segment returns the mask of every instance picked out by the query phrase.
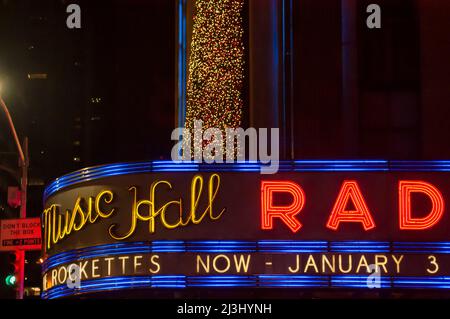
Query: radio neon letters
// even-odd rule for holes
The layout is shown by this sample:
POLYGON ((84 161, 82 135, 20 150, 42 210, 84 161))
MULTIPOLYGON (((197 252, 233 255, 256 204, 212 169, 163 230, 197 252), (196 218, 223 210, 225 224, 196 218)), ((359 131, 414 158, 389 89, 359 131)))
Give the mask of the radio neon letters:
MULTIPOLYGON (((424 181, 402 180, 398 182, 398 224, 400 230, 426 230, 431 228, 437 224, 443 216, 445 208, 445 201, 439 189, 433 185, 424 181), (431 210, 424 216, 413 216, 413 201, 411 197, 413 193, 420 193, 426 196, 431 203, 431 210)), ((298 216, 304 207, 306 200, 306 196, 301 186, 294 182, 290 181, 261 181, 261 229, 266 230, 270 230, 274 228, 274 223, 275 219, 282 221, 294 234, 301 229, 302 225, 298 216), (274 205, 274 193, 282 193, 289 194, 292 198, 292 202, 288 205, 274 205)), ((326 226, 330 230, 338 231, 341 224, 346 223, 359 223, 364 231, 369 231, 377 227, 373 217, 376 216, 376 212, 371 212, 357 181, 353 180, 344 180, 333 207, 332 206, 326 226), (351 203, 354 209, 347 209, 349 203, 351 203)))
POLYGON ((405 230, 422 230, 430 228, 439 222, 443 215, 445 203, 441 192, 434 186, 428 183, 421 181, 400 181, 399 186, 399 221, 400 229, 405 230), (432 209, 428 215, 424 217, 413 217, 412 214, 411 193, 425 193, 431 201, 432 205, 432 209))
POLYGON ((273 218, 279 218, 295 233, 302 227, 301 223, 295 217, 303 208, 305 201, 305 194, 299 185, 293 182, 287 181, 262 181, 261 185, 262 199, 262 229, 273 229, 273 218), (273 195, 278 192, 279 193, 289 193, 293 198, 292 204, 285 206, 275 206, 273 203, 273 195))

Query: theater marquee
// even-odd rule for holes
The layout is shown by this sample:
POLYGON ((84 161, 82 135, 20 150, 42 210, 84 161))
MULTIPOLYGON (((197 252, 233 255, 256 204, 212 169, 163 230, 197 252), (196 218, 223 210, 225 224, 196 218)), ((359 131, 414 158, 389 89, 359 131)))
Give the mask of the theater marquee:
POLYGON ((370 278, 377 274, 380 288, 450 288, 450 218, 445 205, 450 199, 450 163, 441 161, 424 162, 350 161, 298 161, 281 163, 279 174, 261 176, 259 164, 206 165, 193 163, 147 162, 101 166, 83 170, 61 177, 47 187, 45 195, 45 208, 42 216, 44 257, 43 272, 44 287, 43 298, 52 298, 104 290, 132 288, 241 287, 257 288, 290 287, 369 288, 370 278), (70 288, 67 284, 74 266, 79 268, 81 279, 80 287, 70 288))

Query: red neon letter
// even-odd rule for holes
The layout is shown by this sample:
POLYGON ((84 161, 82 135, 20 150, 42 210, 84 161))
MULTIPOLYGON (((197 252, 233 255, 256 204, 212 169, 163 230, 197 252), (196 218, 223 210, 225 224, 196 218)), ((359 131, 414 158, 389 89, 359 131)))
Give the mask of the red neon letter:
POLYGON ((344 181, 337 199, 329 219, 326 226, 331 229, 337 230, 340 222, 359 222, 363 224, 364 230, 369 230, 375 227, 375 224, 372 218, 369 210, 367 206, 356 181, 344 181), (346 210, 347 204, 350 199, 351 199, 355 207, 355 211, 350 211, 346 210))
POLYGON ((405 230, 422 230, 430 228, 436 224, 437 224, 443 215, 444 209, 444 200, 442 195, 436 187, 428 183, 421 181, 399 181, 399 211, 400 229, 405 230), (411 210, 411 193, 414 192, 426 194, 431 200, 432 206, 431 212, 427 216, 420 218, 413 218, 411 210))
POLYGON ((295 183, 288 181, 261 181, 261 196, 262 218, 262 230, 268 230, 273 229, 273 218, 279 218, 295 233, 302 227, 301 223, 294 217, 302 210, 305 202, 305 196, 303 191, 300 186, 295 183), (293 197, 293 201, 291 205, 287 206, 273 206, 273 192, 285 193, 290 193, 293 197))

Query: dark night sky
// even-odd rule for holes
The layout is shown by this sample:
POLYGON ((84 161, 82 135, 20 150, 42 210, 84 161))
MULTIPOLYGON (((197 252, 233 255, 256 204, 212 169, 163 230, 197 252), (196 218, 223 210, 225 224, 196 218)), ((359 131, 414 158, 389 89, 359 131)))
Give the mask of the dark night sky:
POLYGON ((0 51, 0 70, 8 75, 11 89, 5 93, 5 99, 9 105, 20 131, 30 136, 31 160, 31 170, 35 169, 37 177, 47 180, 74 169, 106 162, 153 159, 170 154, 170 144, 162 142, 169 140, 174 123, 175 49, 174 4, 169 1, 79 1, 82 9, 82 30, 70 30, 65 25, 67 1, 48 0, 38 1, 8 1, 1 13, 0 39, 5 40, 0 51), (25 77, 32 72, 48 73, 48 80, 29 81, 25 77), (101 103, 91 103, 92 98, 101 98, 101 103), (80 140, 81 145, 75 148, 72 142, 80 140), (80 161, 74 162, 73 157, 80 157, 80 161))

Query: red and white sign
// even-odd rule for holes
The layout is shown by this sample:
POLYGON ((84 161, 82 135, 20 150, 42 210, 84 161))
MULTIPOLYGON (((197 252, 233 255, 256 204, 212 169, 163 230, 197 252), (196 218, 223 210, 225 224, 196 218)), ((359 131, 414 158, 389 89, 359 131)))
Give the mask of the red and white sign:
POLYGON ((5 219, 0 222, 1 231, 0 238, 0 251, 23 250, 40 250, 42 241, 41 236, 41 225, 40 218, 27 218, 23 219, 5 219))

